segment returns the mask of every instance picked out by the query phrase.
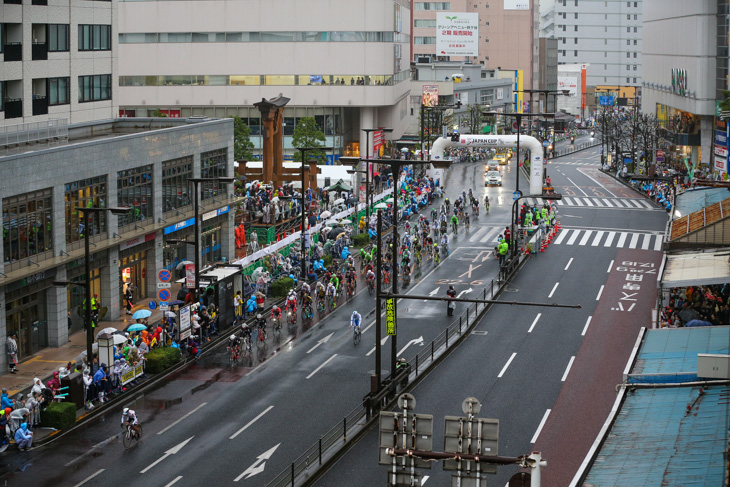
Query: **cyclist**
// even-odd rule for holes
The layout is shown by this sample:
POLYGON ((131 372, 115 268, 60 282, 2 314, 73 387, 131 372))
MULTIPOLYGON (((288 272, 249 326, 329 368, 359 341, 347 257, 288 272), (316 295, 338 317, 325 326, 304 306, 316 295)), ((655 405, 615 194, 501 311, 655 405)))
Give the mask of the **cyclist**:
POLYGON ((127 425, 131 426, 135 434, 136 438, 139 438, 140 432, 138 425, 138 420, 135 411, 128 408, 124 408, 121 420, 121 427, 123 428, 127 426, 127 425))
POLYGON ((374 267, 372 263, 369 263, 363 270, 366 275, 370 272, 374 271, 374 267))
POLYGON ((444 255, 448 255, 448 250, 449 242, 448 235, 444 234, 441 239, 441 245, 444 252, 444 255))
POLYGON ((244 322, 241 327, 242 329, 242 339, 248 341, 249 344, 251 340, 251 334, 252 334, 251 330, 248 325, 244 322))
POLYGON ((458 231, 458 223, 459 221, 455 213, 451 218, 451 222, 454 233, 457 233, 458 231))
POLYGON ((441 221, 440 228, 440 232, 442 235, 447 233, 447 224, 445 219, 442 219, 441 221))
POLYGON ((286 304, 285 308, 288 312, 289 311, 291 306, 291 312, 295 314, 296 314, 296 310, 297 300, 296 293, 293 288, 292 290, 290 290, 286 300, 286 304))
POLYGON ((339 288, 339 280, 337 275, 335 274, 336 275, 332 275, 329 281, 328 290, 328 294, 329 292, 329 286, 334 286, 335 290, 338 290, 339 288))
POLYGON ((438 243, 434 243, 433 246, 433 257, 435 262, 438 263, 440 262, 440 256, 438 247, 438 243))
POLYGON ((259 330, 263 330, 265 332, 266 325, 266 321, 262 314, 257 314, 256 321, 256 325, 259 330))
POLYGON ((350 327, 352 327, 354 331, 359 333, 362 319, 361 315, 355 310, 352 314, 351 317, 350 323, 350 327))
POLYGON ((468 213, 465 213, 464 218, 464 220, 465 228, 468 229, 470 228, 470 218, 468 213))
POLYGON ((488 213, 490 206, 489 196, 487 195, 485 195, 484 203, 485 205, 485 209, 488 213))
POLYGON ((374 285, 375 275, 374 271, 371 269, 367 272, 366 276, 366 280, 368 284, 368 286, 370 286, 374 285))
POLYGON ((235 354, 236 356, 240 355, 240 351, 241 339, 237 335, 233 334, 229 338, 227 344, 226 350, 232 351, 230 352, 235 354), (235 349, 238 352, 234 352, 235 349))
POLYGON ((278 321, 280 324, 282 316, 282 312, 281 308, 277 305, 275 305, 272 307, 270 319, 274 322, 274 320, 278 321))
POLYGON ((303 296, 309 295, 311 292, 311 288, 309 284, 303 281, 301 290, 303 296))
POLYGON ((312 309, 313 301, 312 297, 309 293, 305 293, 303 299, 303 307, 304 311, 302 313, 311 315, 312 313, 312 309), (309 310, 308 314, 306 311, 308 309, 310 309, 309 310))
MULTIPOLYGON (((331 280, 327 287, 326 292, 326 296, 332 296, 336 307, 337 297, 337 289, 332 280, 331 280)), ((333 280, 336 279, 335 277, 333 280)))

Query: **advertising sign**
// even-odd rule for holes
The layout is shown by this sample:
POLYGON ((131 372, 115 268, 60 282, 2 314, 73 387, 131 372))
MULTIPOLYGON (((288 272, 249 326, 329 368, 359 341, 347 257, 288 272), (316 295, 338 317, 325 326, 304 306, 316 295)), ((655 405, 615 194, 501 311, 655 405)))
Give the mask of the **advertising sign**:
POLYGON ((190 306, 186 306, 181 308, 179 312, 180 318, 180 339, 182 340, 190 336, 191 332, 190 313, 190 306))
POLYGON ((438 106, 439 89, 438 85, 423 85, 422 98, 422 102, 423 106, 427 107, 438 106))
POLYGON ((395 307, 394 298, 386 299, 386 325, 387 335, 393 336, 396 335, 396 330, 395 307))
POLYGON ((578 77, 558 76, 558 90, 570 90, 569 96, 577 96, 577 83, 578 77))
POLYGON ((504 0, 504 10, 530 10, 530 0, 504 0))
POLYGON ((479 36, 478 31, 479 17, 478 13, 438 12, 437 15, 436 38, 436 49, 439 56, 478 56, 479 52, 479 36))
POLYGON ((190 289, 194 289, 195 285, 195 265, 193 264, 187 264, 185 265, 186 275, 186 286, 190 289))

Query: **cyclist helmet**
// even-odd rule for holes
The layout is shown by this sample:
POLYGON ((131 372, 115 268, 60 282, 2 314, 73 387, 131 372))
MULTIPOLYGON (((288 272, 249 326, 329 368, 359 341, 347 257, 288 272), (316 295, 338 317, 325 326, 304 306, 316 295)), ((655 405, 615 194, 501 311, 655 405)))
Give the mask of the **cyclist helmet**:
POLYGON ((353 318, 357 316, 358 314, 358 313, 355 309, 352 314, 352 316, 353 318))
POLYGON ((127 416, 126 415, 128 414, 129 410, 130 409, 125 407, 123 410, 123 415, 127 416))
POLYGON ((436 243, 434 243, 434 247, 438 247, 438 244, 436 243))
POLYGON ((236 337, 235 334, 233 334, 228 338, 232 341, 235 340, 236 337))
POLYGON ((262 319, 262 315, 261 314, 257 314, 257 319, 262 319))

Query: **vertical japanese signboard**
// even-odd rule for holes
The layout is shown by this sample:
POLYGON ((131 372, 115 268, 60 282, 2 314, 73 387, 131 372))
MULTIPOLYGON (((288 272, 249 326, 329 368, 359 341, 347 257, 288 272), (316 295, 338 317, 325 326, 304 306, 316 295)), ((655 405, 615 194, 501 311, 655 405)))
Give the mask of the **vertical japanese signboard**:
POLYGON ((387 335, 394 336, 396 335, 396 329, 395 306, 395 298, 386 299, 386 327, 387 335))

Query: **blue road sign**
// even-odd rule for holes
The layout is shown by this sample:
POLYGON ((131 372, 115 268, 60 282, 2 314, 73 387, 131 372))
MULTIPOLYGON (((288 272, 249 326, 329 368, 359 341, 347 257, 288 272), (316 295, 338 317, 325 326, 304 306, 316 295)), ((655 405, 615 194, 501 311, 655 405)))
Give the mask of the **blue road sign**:
POLYGON ((513 200, 518 200, 521 195, 521 193, 520 191, 516 191, 514 192, 513 193, 513 200))
POLYGON ((159 281, 162 282, 166 283, 171 281, 171 277, 172 277, 170 270, 166 269, 163 269, 159 271, 158 276, 159 281))
POLYGON ((157 306, 157 303, 154 301, 149 301, 148 305, 150 309, 150 310, 154 310, 157 306))
POLYGON ((599 100, 600 105, 605 106, 611 106, 614 104, 613 101, 613 96, 601 96, 600 95, 599 100))

